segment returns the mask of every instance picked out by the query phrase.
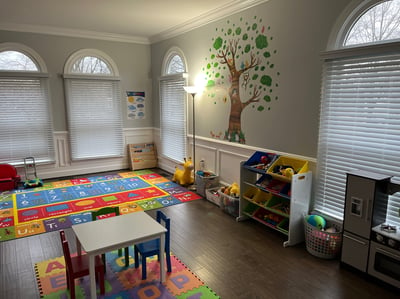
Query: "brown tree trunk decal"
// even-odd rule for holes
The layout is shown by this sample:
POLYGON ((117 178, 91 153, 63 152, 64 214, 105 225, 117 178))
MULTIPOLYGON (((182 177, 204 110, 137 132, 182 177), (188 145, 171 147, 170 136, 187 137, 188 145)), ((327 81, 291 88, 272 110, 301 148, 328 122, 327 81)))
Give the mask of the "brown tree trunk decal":
MULTIPOLYGON (((262 20, 254 16, 254 20, 245 20, 241 18, 244 27, 226 22, 232 26, 228 28, 221 28, 218 36, 213 39, 213 48, 209 48, 211 53, 206 68, 202 69, 206 72, 208 79, 207 85, 210 91, 208 96, 212 98, 217 96, 212 90, 214 86, 225 87, 228 95, 221 100, 227 103, 229 99, 230 108, 229 123, 224 135, 224 139, 233 142, 246 143, 245 133, 242 130, 242 113, 246 107, 250 105, 258 111, 261 112, 265 110, 265 105, 271 103, 272 83, 272 77, 268 74, 268 70, 274 69, 274 64, 269 60, 271 53, 267 50, 268 46, 268 38, 265 33, 267 29, 259 24, 262 20)), ((214 134, 211 129, 210 133, 213 138, 219 138, 220 134, 214 134)), ((276 88, 279 85, 275 83, 276 88)))
POLYGON ((260 94, 257 85, 254 85, 252 97, 246 102, 242 103, 240 95, 240 77, 249 70, 257 66, 260 62, 260 60, 255 58, 253 53, 250 54, 251 58, 250 64, 245 68, 238 70, 236 66, 236 61, 235 57, 237 52, 238 44, 238 40, 231 40, 228 47, 217 55, 218 58, 222 59, 220 63, 227 65, 232 79, 232 82, 228 92, 230 100, 231 106, 228 129, 225 135, 225 139, 241 143, 245 143, 244 135, 241 129, 241 114, 245 107, 252 103, 258 103, 260 94))

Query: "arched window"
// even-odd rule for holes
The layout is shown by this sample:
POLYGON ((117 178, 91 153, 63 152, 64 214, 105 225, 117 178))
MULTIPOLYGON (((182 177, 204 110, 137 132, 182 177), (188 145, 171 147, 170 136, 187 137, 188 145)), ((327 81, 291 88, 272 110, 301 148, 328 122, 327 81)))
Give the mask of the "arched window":
POLYGON ((165 74, 175 74, 184 73, 186 70, 184 62, 180 54, 172 52, 168 57, 167 62, 168 60, 166 67, 165 74))
POLYGON ((15 43, 2 43, 0 46, 0 141, 0 163, 22 164, 24 158, 32 156, 37 163, 50 162, 54 162, 54 147, 49 94, 48 89, 48 78, 47 69, 43 61, 37 53, 31 49, 23 45, 15 43))
MULTIPOLYGON (((341 49, 329 51, 324 54, 325 61, 324 66, 317 169, 317 183, 315 197, 315 209, 325 214, 341 219, 343 218, 346 180, 346 173, 355 169, 379 173, 400 178, 400 88, 400 60, 399 25, 400 19, 399 0, 393 1, 366 1, 351 13, 344 26, 347 30, 341 30, 337 40, 342 40, 341 49)), ((390 199, 386 222, 396 225, 400 225, 398 214, 400 200, 394 196, 390 199)))
POLYGON ((186 117, 186 100, 187 96, 184 88, 186 80, 183 75, 186 71, 186 66, 184 60, 183 55, 179 49, 173 47, 166 55, 164 59, 162 74, 160 81, 160 127, 161 149, 161 154, 166 157, 175 161, 182 161, 187 155, 187 147, 186 136, 187 132, 186 117))
POLYGON ((353 22, 345 37, 344 42, 344 46, 358 45, 372 43, 377 43, 399 39, 400 39, 400 0, 392 0, 390 1, 381 1, 373 5, 366 8, 355 22, 353 22))
POLYGON ((64 70, 65 88, 66 92, 68 116, 68 123, 71 146, 71 156, 73 160, 97 158, 110 157, 118 157, 123 155, 122 119, 121 106, 120 108, 121 97, 117 67, 109 56, 99 51, 91 49, 84 49, 77 52, 70 56, 65 65, 64 70))

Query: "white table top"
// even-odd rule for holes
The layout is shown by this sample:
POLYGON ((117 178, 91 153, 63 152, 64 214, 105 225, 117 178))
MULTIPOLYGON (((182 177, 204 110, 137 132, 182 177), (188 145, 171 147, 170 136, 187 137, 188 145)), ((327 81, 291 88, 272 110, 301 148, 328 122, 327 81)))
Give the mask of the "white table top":
POLYGON ((141 211, 90 222, 71 226, 82 247, 87 253, 92 254, 104 253, 106 251, 124 247, 158 237, 162 234, 166 232, 166 228, 159 223, 145 212, 141 211))

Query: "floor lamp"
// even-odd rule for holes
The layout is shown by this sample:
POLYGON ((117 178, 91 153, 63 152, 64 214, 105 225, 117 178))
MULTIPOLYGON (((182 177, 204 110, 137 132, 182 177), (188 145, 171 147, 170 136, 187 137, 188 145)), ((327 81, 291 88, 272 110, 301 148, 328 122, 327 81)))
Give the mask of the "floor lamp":
POLYGON ((184 86, 184 88, 187 93, 192 95, 192 116, 193 132, 192 130, 193 138, 193 169, 194 179, 194 183, 190 188, 190 190, 195 191, 197 190, 195 181, 196 177, 196 167, 195 162, 196 164, 195 153, 195 102, 194 100, 197 93, 197 87, 195 86, 184 86))

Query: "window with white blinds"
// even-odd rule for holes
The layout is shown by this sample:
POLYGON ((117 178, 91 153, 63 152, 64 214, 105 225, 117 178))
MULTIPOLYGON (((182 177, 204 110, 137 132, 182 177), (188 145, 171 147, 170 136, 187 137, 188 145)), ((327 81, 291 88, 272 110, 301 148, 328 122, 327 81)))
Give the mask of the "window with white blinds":
POLYGON ((10 43, 0 44, 0 159, 0 163, 7 163, 15 165, 23 164, 24 158, 29 157, 34 157, 36 163, 47 163, 55 161, 53 136, 48 85, 48 76, 46 73, 46 68, 39 56, 32 50, 22 45, 10 43))
POLYGON ((67 97, 68 121, 70 138, 71 156, 73 160, 122 156, 123 143, 120 104, 120 90, 119 81, 99 80, 71 79, 65 78, 67 97))
MULTIPOLYGON (((324 67, 319 142, 316 191, 315 196, 315 209, 339 219, 343 219, 345 194, 346 172, 356 169, 366 170, 391 176, 400 177, 400 54, 390 51, 387 55, 380 49, 379 54, 353 55, 348 58, 336 58, 326 60, 324 67)), ((399 197, 391 196, 389 204, 387 221, 400 226, 398 214, 400 206, 399 197)))
POLYGON ((97 50, 85 49, 71 55, 65 66, 64 75, 67 104, 69 134, 70 138, 71 156, 72 160, 93 159, 101 158, 118 157, 123 156, 123 141, 120 85, 119 80, 116 76, 118 72, 115 65, 110 58, 103 53, 97 50))
POLYGON ((34 157, 37 163, 50 162, 54 162, 54 150, 52 126, 50 118, 48 91, 46 78, 38 78, 0 77, 0 163, 21 164, 25 157, 34 157))
POLYGON ((184 75, 186 71, 186 66, 183 54, 179 48, 173 47, 167 53, 164 58, 163 65, 163 75, 160 79, 160 140, 161 146, 160 154, 163 156, 176 162, 182 162, 187 155, 187 126, 186 117, 187 109, 186 103, 187 95, 184 89, 186 81, 184 75))
POLYGON ((186 126, 186 99, 187 95, 183 87, 185 84, 185 80, 182 74, 163 76, 160 81, 160 92, 161 114, 160 120, 161 154, 176 161, 182 161, 187 156, 186 149, 186 133, 187 135, 186 126))

